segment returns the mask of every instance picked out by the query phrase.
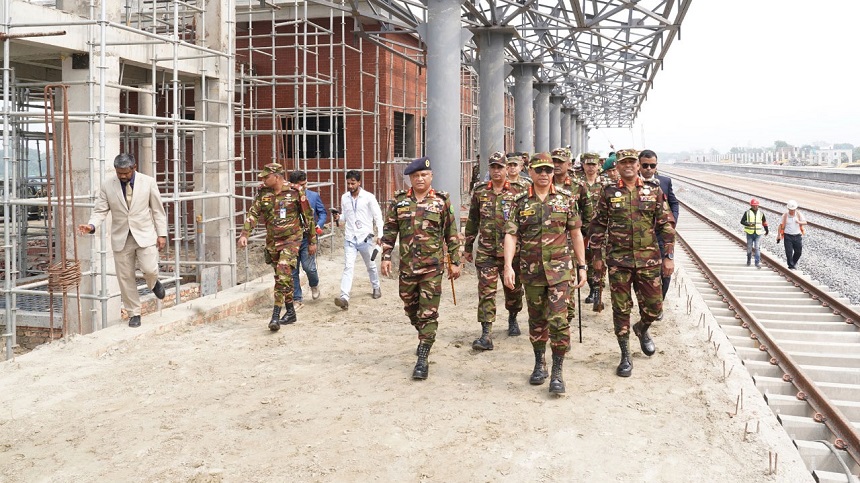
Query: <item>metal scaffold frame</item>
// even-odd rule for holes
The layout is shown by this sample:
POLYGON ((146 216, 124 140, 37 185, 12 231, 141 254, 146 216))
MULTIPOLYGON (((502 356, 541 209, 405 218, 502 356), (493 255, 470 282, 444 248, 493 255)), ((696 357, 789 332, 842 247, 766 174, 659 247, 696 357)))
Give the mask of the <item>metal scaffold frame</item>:
MULTIPOLYGON (((381 201, 401 187, 403 161, 394 148, 395 135, 392 118, 395 111, 423 121, 427 109, 423 86, 414 97, 404 86, 411 82, 406 71, 394 63, 399 62, 418 68, 409 58, 419 54, 421 49, 394 41, 382 44, 367 42, 363 29, 366 25, 354 26, 347 2, 336 4, 297 1, 259 3, 254 0, 242 0, 237 7, 237 63, 238 67, 236 124, 237 156, 237 212, 242 216, 246 213, 259 185, 257 174, 261 166, 270 162, 282 162, 287 170, 299 169, 308 173, 309 187, 319 189, 327 207, 336 207, 345 188, 345 171, 354 169, 361 172, 364 187, 374 192, 381 201), (324 144, 328 150, 317 148, 324 144)), ((420 156, 424 149, 423 130, 416 128, 412 155, 420 156)), ((334 232, 327 230, 323 237, 331 237, 334 232)), ((259 229, 255 239, 263 237, 259 229)))
MULTIPOLYGON (((234 23, 235 7, 232 0, 123 0, 121 4, 91 2, 73 13, 59 11, 54 2, 29 3, 18 0, 1 0, 2 11, 3 71, 2 91, 3 137, 3 192, 4 283, 6 358, 13 356, 19 315, 19 298, 46 298, 44 269, 30 259, 49 230, 67 237, 76 236, 73 226, 48 227, 41 219, 33 223, 20 215, 31 210, 57 210, 44 190, 35 192, 26 188, 43 186, 55 174, 51 143, 71 143, 77 161, 73 171, 79 220, 87 220, 101 184, 112 171, 113 149, 137 155, 139 170, 156 177, 168 212, 169 248, 162 256, 163 282, 174 284, 176 301, 181 299, 181 285, 191 279, 201 282, 206 268, 219 267, 218 284, 229 287, 236 283, 235 248, 226 252, 206 243, 223 235, 217 225, 235 226, 233 210, 221 209, 233 203, 232 184, 218 179, 233 177, 232 121, 219 113, 232 113, 234 23), (47 125, 42 112, 32 107, 45 85, 59 83, 72 88, 74 105, 65 113, 74 133, 69 139, 59 136, 59 125, 47 125), (28 156, 34 149, 40 165, 40 179, 34 180, 20 169, 29 166, 28 156), (223 137, 226 141, 225 156, 207 157, 207 148, 223 137), (207 18, 207 7, 217 5, 222 19, 207 18), (47 140, 45 145, 31 140, 39 136, 47 140), (218 78, 227 79, 219 91, 218 78), (82 70, 75 63, 81 59, 85 65, 82 70), (51 38, 62 35, 64 43, 51 38)), ((118 290, 112 289, 108 278, 111 273, 109 232, 102 227, 82 251, 83 285, 89 288, 74 296, 90 302, 90 308, 69 332, 86 332, 103 328, 120 317, 118 312, 108 313, 108 302, 117 303, 118 290)), ((48 326, 48 339, 69 334, 48 326)), ((57 243, 43 249, 58 252, 57 243)), ((44 307, 43 311, 55 311, 58 307, 44 307)), ((60 98, 49 101, 61 107, 60 98)))

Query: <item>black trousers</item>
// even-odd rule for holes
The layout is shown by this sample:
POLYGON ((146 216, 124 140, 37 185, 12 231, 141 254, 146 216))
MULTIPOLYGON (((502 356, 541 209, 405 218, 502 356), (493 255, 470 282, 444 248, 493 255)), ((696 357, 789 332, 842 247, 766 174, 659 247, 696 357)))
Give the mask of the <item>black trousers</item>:
POLYGON ((784 234, 784 245, 787 263, 789 268, 795 268, 796 265, 802 254, 802 235, 800 234, 794 235, 784 234))

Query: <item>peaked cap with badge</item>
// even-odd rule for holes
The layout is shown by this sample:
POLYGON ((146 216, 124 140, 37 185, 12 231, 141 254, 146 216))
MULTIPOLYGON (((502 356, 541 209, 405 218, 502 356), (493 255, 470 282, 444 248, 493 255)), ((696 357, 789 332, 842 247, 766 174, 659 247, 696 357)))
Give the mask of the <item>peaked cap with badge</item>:
POLYGON ((553 167, 552 157, 549 153, 545 152, 540 152, 533 155, 530 160, 530 168, 534 169, 538 167, 545 166, 553 167))
POLYGON ((633 159, 638 160, 639 156, 639 151, 632 149, 623 149, 616 152, 616 162, 619 162, 625 159, 633 159))
POLYGON ((489 159, 488 165, 496 164, 502 166, 506 166, 506 157, 504 152, 499 151, 492 154, 489 159))
POLYGON ((581 155, 581 159, 583 164, 599 164, 600 156, 598 153, 588 152, 581 155))
POLYGON ((423 157, 412 160, 405 168, 404 172, 405 175, 409 175, 416 172, 427 170, 432 171, 429 157, 423 157))
POLYGON ((261 171, 258 176, 260 178, 264 178, 270 174, 279 174, 283 175, 285 171, 282 165, 278 163, 270 163, 265 165, 261 171))

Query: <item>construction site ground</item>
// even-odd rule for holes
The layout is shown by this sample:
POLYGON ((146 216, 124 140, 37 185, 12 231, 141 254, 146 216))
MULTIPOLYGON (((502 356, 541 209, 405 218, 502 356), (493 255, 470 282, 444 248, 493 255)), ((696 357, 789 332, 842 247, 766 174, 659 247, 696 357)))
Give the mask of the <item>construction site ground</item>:
POLYGON ((470 266, 456 283, 458 305, 454 306, 448 282, 444 284, 438 337, 430 356, 429 380, 411 380, 417 336, 403 312, 395 278, 382 279, 383 298, 372 300, 367 276, 359 259, 348 312, 335 306, 342 268, 342 250, 324 249, 318 260, 322 297, 313 302, 303 274, 306 298, 297 323, 272 334, 266 326, 271 313, 272 275, 144 317, 141 329, 117 325, 95 333, 49 344, 0 365, 0 482, 144 481, 148 482, 293 481, 593 481, 681 482, 698 481, 811 481, 781 428, 727 344, 717 349, 718 330, 679 267, 667 300, 665 318, 651 329, 659 350, 651 359, 643 356, 634 337, 633 377, 621 379, 614 374, 619 358, 609 307, 600 315, 583 306, 582 344, 574 322, 573 346, 565 362, 566 395, 549 395, 547 387, 527 384, 534 358, 526 331, 525 311, 519 317, 525 335, 508 338, 503 308, 493 331, 496 350, 477 354, 470 346, 481 330, 476 320, 477 281, 470 266), (768 462, 778 453, 776 475, 768 462))

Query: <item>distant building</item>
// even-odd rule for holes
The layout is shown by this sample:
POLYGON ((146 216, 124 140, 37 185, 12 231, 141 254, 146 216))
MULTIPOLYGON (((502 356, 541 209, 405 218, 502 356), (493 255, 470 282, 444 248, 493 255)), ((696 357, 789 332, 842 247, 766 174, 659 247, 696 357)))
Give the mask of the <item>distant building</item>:
POLYGON ((817 165, 832 166, 838 166, 842 163, 852 162, 852 150, 848 149, 821 148, 815 154, 815 160, 817 165))

